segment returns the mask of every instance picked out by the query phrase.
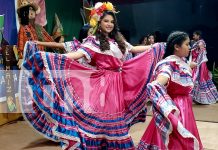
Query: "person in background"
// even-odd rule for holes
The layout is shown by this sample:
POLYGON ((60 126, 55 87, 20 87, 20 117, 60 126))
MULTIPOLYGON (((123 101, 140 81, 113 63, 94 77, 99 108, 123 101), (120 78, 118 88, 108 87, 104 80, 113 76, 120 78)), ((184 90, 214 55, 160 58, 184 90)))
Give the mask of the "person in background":
MULTIPOLYGON (((65 53, 74 52, 78 50, 80 48, 81 42, 87 38, 87 36, 93 35, 92 34, 92 32, 93 30, 90 25, 86 24, 80 29, 78 41, 75 37, 72 41, 63 42, 65 41, 53 42, 48 42, 34 41, 36 45, 38 45, 54 49, 58 49, 58 53, 65 53)), ((82 59, 78 59, 77 61, 85 66, 90 68, 94 68, 96 66, 89 65, 84 58, 80 58, 82 59)), ((64 36, 59 32, 55 34, 56 36, 55 40, 56 39, 58 39, 64 36)))
POLYGON ((79 43, 82 43, 84 39, 93 34, 93 29, 89 24, 85 24, 80 30, 79 34, 79 38, 77 39, 81 42, 79 43))
POLYGON ((170 34, 167 40, 165 58, 159 62, 156 66, 153 74, 154 76, 154 81, 153 81, 147 85, 147 92, 152 102, 153 117, 138 145, 138 149, 142 150, 153 149, 166 150, 164 149, 175 150, 203 150, 203 148, 196 124, 194 114, 192 108, 192 99, 190 94, 194 85, 192 78, 191 67, 184 61, 184 57, 188 57, 190 49, 189 43, 190 41, 188 34, 184 32, 176 31, 170 34))
POLYGON ((202 32, 200 31, 195 31, 193 34, 193 39, 194 43, 191 49, 191 52, 189 57, 189 61, 191 62, 195 62, 197 65, 197 67, 193 69, 193 73, 192 74, 194 82, 194 87, 192 93, 193 101, 199 104, 212 104, 217 102, 218 100, 218 92, 212 80, 212 76, 210 72, 207 67, 207 64, 206 64, 208 60, 207 57, 206 44, 204 40, 202 38, 202 32))
POLYGON ((139 41, 139 45, 148 45, 148 37, 146 36, 142 36, 144 37, 141 37, 139 41))
MULTIPOLYGON (((143 45, 141 46, 145 45, 148 45, 148 37, 146 36, 142 36, 139 41, 139 44, 137 45, 143 45)), ((135 56, 134 57, 140 54, 141 53, 137 53, 133 55, 135 56)))
MULTIPOLYGON (((26 1, 28 0, 23 0, 17 10, 18 15, 20 20, 20 26, 18 34, 18 44, 17 42, 18 49, 18 53, 19 57, 18 66, 20 67, 22 62, 23 56, 23 52, 25 44, 28 41, 34 41, 34 40, 50 42, 53 41, 52 37, 48 34, 42 26, 35 23, 35 19, 36 15, 40 12, 40 7, 36 4, 32 2, 26 1)), ((42 46, 38 46, 38 49, 42 51, 45 51, 45 48, 42 46)))
POLYGON ((153 34, 149 34, 147 37, 148 37, 148 45, 153 45, 155 42, 155 36, 153 34))
MULTIPOLYGON (((92 35, 92 30, 93 30, 90 25, 87 24, 85 25, 80 29, 79 36, 78 40, 75 38, 74 37, 72 41, 63 42, 65 41, 53 42, 48 42, 34 41, 37 45, 53 48, 57 48, 61 49, 65 51, 65 53, 77 51, 77 50, 80 46, 84 39, 85 40, 87 37, 88 36, 92 35)), ((60 36, 56 36, 56 38, 58 38, 62 36, 62 34, 55 34, 60 36)))

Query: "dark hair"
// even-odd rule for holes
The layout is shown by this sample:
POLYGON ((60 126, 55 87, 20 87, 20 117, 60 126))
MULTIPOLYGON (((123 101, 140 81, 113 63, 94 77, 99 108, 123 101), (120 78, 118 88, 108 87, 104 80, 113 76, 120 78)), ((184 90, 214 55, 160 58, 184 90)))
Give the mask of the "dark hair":
POLYGON ((155 39, 155 35, 153 34, 148 34, 147 37, 150 38, 148 37, 153 36, 155 39))
POLYGON ((152 44, 149 42, 149 37, 152 36, 154 37, 154 42, 156 42, 156 36, 153 34, 148 34, 147 36, 148 40, 148 44, 152 44))
POLYGON ((142 43, 146 37, 148 40, 148 37, 146 36, 142 36, 139 40, 139 44, 143 44, 142 43))
POLYGON ((174 51, 174 45, 176 45, 176 44, 180 46, 181 46, 186 39, 190 37, 189 36, 187 33, 179 31, 175 31, 173 32, 169 35, 167 39, 166 48, 164 56, 164 58, 170 55, 173 55, 174 51))
POLYGON ((197 30, 192 33, 195 34, 199 36, 201 39, 202 35, 202 32, 199 30, 197 30))
MULTIPOLYGON (((111 11, 104 11, 102 16, 101 16, 100 20, 98 24, 99 26, 100 21, 107 15, 111 15, 114 19, 114 28, 110 34, 109 32, 109 38, 114 39, 122 53, 124 54, 126 50, 125 46, 125 42, 124 42, 125 40, 123 36, 119 31, 119 30, 116 17, 114 13, 111 11)), ((103 51, 110 50, 110 47, 109 42, 105 35, 101 32, 101 30, 98 25, 98 28, 95 34, 96 34, 96 38, 100 41, 100 50, 103 51)))
POLYGON ((87 37, 88 36, 88 32, 91 27, 91 26, 87 24, 85 25, 80 29, 79 36, 78 40, 81 42, 83 42, 83 39, 87 37))
POLYGON ((21 25, 28 25, 29 23, 29 10, 30 6, 27 6, 20 9, 20 11, 19 16, 21 20, 20 21, 21 25))
POLYGON ((58 37, 54 39, 54 41, 59 43, 59 42, 61 38, 61 36, 58 36, 58 37))

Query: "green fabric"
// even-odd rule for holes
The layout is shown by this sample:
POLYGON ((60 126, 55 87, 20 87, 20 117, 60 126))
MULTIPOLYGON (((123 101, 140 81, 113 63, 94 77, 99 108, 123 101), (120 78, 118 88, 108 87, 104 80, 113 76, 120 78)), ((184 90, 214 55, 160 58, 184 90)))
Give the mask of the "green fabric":
POLYGON ((4 24, 4 15, 0 15, 0 29, 3 28, 4 24))
POLYGON ((35 28, 37 36, 39 41, 45 41, 42 33, 42 29, 40 25, 36 24, 35 23, 35 28))
POLYGON ((11 102, 7 102, 9 111, 12 112, 16 111, 16 106, 14 102, 12 100, 11 102))
POLYGON ((0 42, 1 44, 3 34, 2 36, 3 33, 4 21, 4 15, 0 15, 0 42))
POLYGON ((63 26, 64 34, 66 34, 65 41, 68 41, 73 40, 73 36, 74 37, 78 38, 80 29, 81 29, 83 24, 81 15, 80 14, 80 9, 82 6, 82 2, 79 0, 46 0, 46 15, 48 23, 47 24, 47 32, 51 34, 52 36, 52 30, 53 32, 55 14, 56 12, 59 17, 60 21, 63 26))

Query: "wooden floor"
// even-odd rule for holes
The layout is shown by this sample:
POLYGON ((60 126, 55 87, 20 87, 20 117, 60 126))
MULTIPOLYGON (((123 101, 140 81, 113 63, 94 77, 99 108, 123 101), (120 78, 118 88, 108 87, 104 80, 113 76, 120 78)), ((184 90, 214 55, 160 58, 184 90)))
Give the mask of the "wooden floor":
MULTIPOLYGON (((43 137, 37 133, 24 121, 17 121, 0 127, 0 150, 58 150, 60 149, 59 144, 48 140, 43 137)), ((195 114, 198 118, 197 124, 202 142, 203 142, 204 148, 210 150, 218 150, 218 102, 217 104, 211 105, 206 105, 208 106, 203 105, 193 106, 195 114), (208 113, 213 116, 207 118, 207 117, 204 116, 209 114, 208 113), (208 109, 206 112, 201 110, 204 108, 204 107, 208 109), (202 118, 206 118, 207 119, 202 119, 202 118)), ((150 122, 151 116, 148 116, 147 119, 146 123, 140 123, 135 125, 131 128, 130 133, 132 136, 135 144, 137 144, 138 143, 146 128, 149 122, 150 122)))

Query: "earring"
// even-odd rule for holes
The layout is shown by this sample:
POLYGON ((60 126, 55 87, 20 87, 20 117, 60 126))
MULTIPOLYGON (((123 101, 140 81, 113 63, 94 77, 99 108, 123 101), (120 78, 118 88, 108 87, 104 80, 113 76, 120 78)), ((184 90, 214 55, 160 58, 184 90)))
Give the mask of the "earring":
POLYGON ((98 32, 101 32, 101 28, 98 28, 98 32))

